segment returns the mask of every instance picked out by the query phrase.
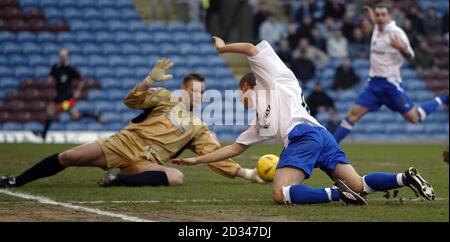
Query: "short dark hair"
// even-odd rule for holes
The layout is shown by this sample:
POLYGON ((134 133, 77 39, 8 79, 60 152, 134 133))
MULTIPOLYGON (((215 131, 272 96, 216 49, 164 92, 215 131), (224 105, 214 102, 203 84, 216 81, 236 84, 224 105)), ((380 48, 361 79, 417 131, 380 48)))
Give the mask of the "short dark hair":
POLYGON ((205 78, 202 74, 198 73, 191 73, 189 74, 184 77, 183 84, 185 85, 189 82, 193 80, 203 82, 205 82, 205 78))
POLYGON ((381 9, 385 8, 388 12, 390 15, 391 11, 391 8, 392 10, 391 4, 387 2, 382 2, 378 3, 375 7, 375 9, 381 9))
POLYGON ((240 87, 244 86, 245 84, 249 85, 252 89, 256 86, 256 78, 254 74, 254 73, 250 72, 252 73, 246 73, 248 74, 244 75, 240 81, 239 86, 240 87))

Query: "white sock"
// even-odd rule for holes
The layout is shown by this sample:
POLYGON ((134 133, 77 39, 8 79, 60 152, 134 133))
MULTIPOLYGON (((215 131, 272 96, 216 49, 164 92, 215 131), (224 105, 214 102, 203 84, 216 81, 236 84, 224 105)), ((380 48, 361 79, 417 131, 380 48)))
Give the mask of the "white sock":
POLYGON ((292 202, 291 203, 290 190, 291 186, 283 186, 282 190, 284 199, 284 203, 287 204, 291 204, 292 202))
POLYGON ((376 192, 376 191, 369 187, 366 182, 365 179, 365 175, 363 178, 364 192, 367 194, 371 194, 376 192))
POLYGON ((254 179, 254 177, 256 173, 256 169, 239 168, 237 175, 247 180, 249 180, 253 181, 254 179))
POLYGON ((417 110, 419 114, 420 121, 424 121, 427 117, 428 116, 424 109, 422 107, 418 107, 417 110))

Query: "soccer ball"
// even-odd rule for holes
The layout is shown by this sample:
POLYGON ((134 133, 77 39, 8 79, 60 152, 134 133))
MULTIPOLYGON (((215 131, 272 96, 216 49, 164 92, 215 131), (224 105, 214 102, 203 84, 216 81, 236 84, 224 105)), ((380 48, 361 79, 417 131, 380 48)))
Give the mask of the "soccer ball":
POLYGON ((279 157, 275 155, 268 154, 261 157, 258 161, 256 167, 257 172, 259 177, 265 181, 269 182, 273 181, 273 180, 275 173, 276 168, 279 160, 279 157))

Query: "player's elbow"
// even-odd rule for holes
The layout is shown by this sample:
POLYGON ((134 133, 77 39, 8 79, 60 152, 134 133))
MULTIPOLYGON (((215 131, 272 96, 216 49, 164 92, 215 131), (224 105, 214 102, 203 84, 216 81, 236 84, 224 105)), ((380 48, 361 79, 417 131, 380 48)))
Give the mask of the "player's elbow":
POLYGON ((68 150, 59 154, 58 158, 61 165, 65 167, 76 166, 77 166, 78 162, 81 158, 81 154, 79 152, 72 150, 68 150))
POLYGON ((256 56, 259 52, 259 51, 253 44, 249 43, 248 44, 246 49, 247 51, 246 55, 249 56, 256 56))

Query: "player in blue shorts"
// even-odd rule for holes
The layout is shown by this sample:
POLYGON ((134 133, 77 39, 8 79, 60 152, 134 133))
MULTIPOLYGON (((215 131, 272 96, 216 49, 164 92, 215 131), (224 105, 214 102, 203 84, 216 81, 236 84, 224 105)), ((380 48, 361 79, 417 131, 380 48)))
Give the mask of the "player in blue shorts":
POLYGON ((304 204, 327 203, 341 200, 348 204, 365 205, 367 201, 360 195, 408 186, 428 200, 434 200, 435 196, 432 186, 421 177, 416 168, 409 168, 405 173, 372 173, 362 177, 357 173, 331 134, 315 119, 310 115, 297 79, 291 70, 282 62, 268 42, 264 41, 256 46, 248 43, 242 43, 226 45, 220 38, 215 37, 215 45, 220 53, 238 53, 245 54, 248 58, 252 72, 244 76, 239 85, 241 93, 241 100, 246 108, 254 108, 256 112, 256 119, 245 132, 241 134, 234 144, 228 146, 206 155, 188 159, 180 158, 171 160, 174 163, 184 165, 204 164, 237 156, 253 145, 273 139, 283 144, 284 148, 273 180, 273 199, 280 204, 304 204), (314 188, 303 185, 303 181, 311 176, 314 168, 319 168, 328 174, 335 182, 335 186, 327 188, 314 188))
POLYGON ((409 60, 414 59, 414 52, 410 45, 408 38, 404 31, 391 19, 389 6, 384 3, 380 3, 374 10, 367 6, 365 7, 371 20, 375 25, 371 43, 371 55, 370 59, 371 65, 369 82, 367 87, 364 92, 360 95, 355 104, 335 132, 334 136, 338 143, 342 141, 351 131, 356 123, 369 112, 376 112, 384 105, 388 107, 392 111, 400 113, 408 122, 417 124, 423 122, 429 115, 437 110, 439 106, 445 104, 448 106, 448 92, 419 107, 415 107, 411 99, 404 91, 400 74, 400 69, 404 62, 405 58, 409 60))

